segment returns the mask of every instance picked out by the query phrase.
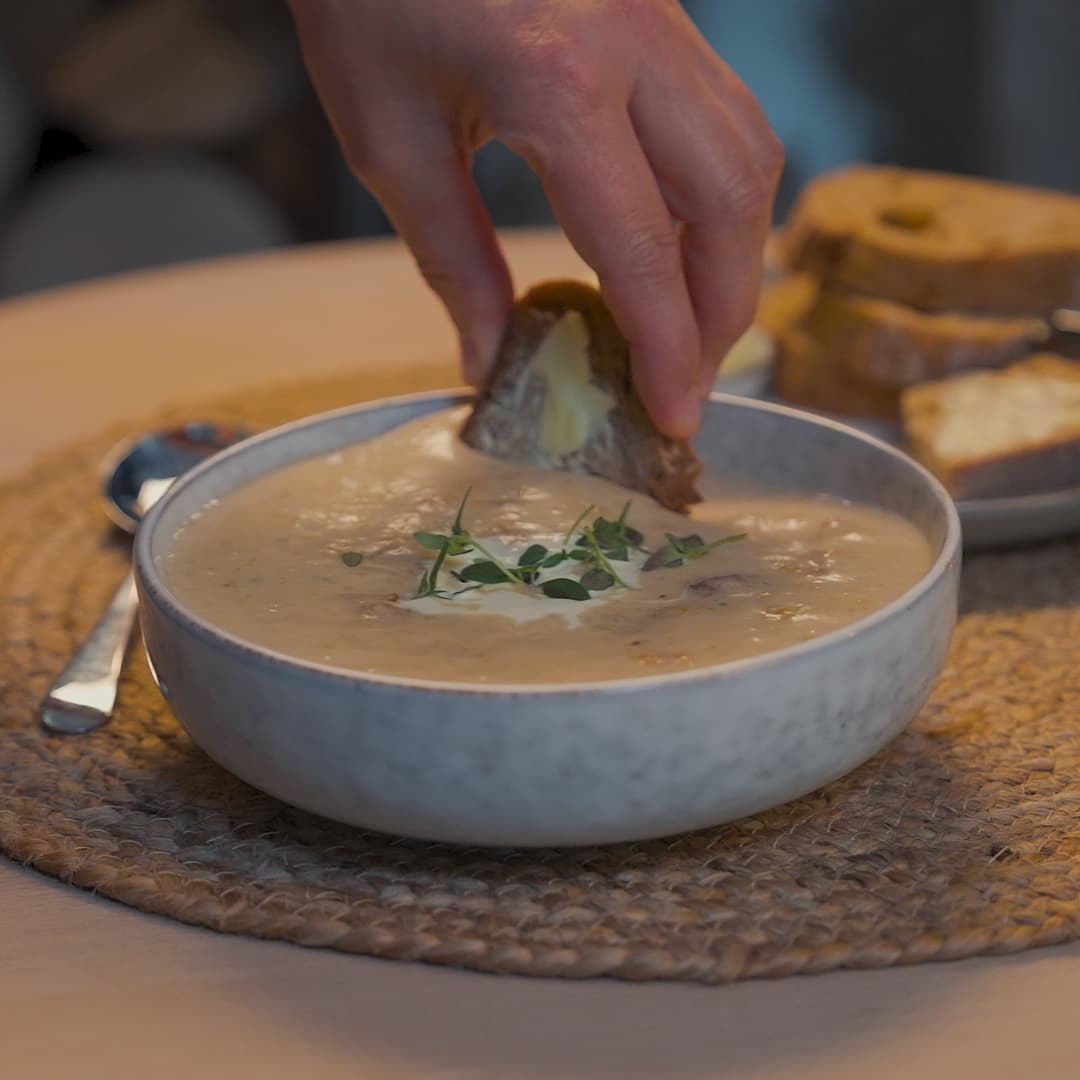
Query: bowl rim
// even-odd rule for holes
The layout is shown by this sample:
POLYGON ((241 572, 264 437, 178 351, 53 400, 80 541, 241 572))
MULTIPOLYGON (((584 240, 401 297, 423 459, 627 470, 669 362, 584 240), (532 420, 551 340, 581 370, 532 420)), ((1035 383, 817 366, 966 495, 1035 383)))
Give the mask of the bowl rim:
POLYGON ((152 540, 167 507, 204 476, 235 457, 257 452, 261 445, 287 437, 304 428, 336 423, 358 414, 415 404, 442 403, 447 409, 471 401, 472 391, 460 387, 389 396, 318 413, 258 432, 201 463, 175 481, 141 522, 134 543, 134 571, 140 587, 140 606, 150 599, 206 642, 241 658, 300 672, 323 683, 405 691, 425 691, 464 696, 559 698, 598 692, 608 695, 639 692, 700 683, 756 672, 806 657, 871 631, 911 607, 939 585, 962 551, 961 524, 956 506, 944 487, 925 467, 896 447, 843 423, 788 406, 716 392, 708 394, 707 403, 782 415, 801 423, 830 429, 894 458, 918 475, 945 512, 946 527, 940 550, 931 565, 916 582, 892 601, 859 619, 818 637, 757 655, 683 671, 615 679, 546 684, 460 682, 363 672, 295 657, 245 640, 207 621, 184 605, 168 588, 151 554, 152 540))

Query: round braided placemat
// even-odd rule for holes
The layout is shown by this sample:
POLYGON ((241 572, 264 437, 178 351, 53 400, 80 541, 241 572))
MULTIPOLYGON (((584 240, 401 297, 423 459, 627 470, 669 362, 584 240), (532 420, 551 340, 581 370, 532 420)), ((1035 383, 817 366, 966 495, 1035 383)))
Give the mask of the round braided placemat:
MULTIPOLYGON (((121 578, 127 547, 107 532, 94 496, 93 470, 116 431, 66 449, 0 488, 0 845, 15 860, 138 908, 215 929, 381 956, 460 965, 491 972, 711 981, 1008 952, 1080 936, 1080 541, 971 559, 964 573, 962 617, 948 668, 929 704, 909 731, 868 765, 810 797, 734 825, 663 841, 572 851, 480 851, 406 841, 340 826, 285 806, 235 780, 201 754, 179 728, 152 685, 140 651, 132 651, 114 724, 90 737, 45 736, 36 725, 36 703, 121 578)), ((182 414, 265 424, 403 388, 400 379, 280 387, 182 414)), ((439 376, 409 374, 410 388, 437 385, 439 376)))

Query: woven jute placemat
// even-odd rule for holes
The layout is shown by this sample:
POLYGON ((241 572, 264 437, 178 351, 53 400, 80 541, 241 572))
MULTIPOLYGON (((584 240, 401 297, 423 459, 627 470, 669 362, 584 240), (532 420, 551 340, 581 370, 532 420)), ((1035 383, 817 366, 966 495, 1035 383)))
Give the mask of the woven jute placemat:
MULTIPOLYGON (((1080 541, 972 558, 963 575, 963 613, 947 669, 926 708, 907 733, 857 772, 804 799, 734 825, 662 841, 571 851, 470 850, 401 840, 336 825, 279 803, 232 778, 195 748, 161 701, 138 650, 132 652, 113 725, 89 737, 63 738, 42 734, 34 715, 42 692, 96 617, 123 571, 127 547, 105 528, 92 488, 96 462, 119 431, 72 446, 0 487, 0 845, 14 859, 137 908, 209 928, 359 953, 523 974, 721 981, 1007 952, 1072 939, 1080 930, 1080 541)), ((402 389, 400 378, 274 388, 170 415, 247 421, 259 425, 402 389)), ((412 374, 409 388, 437 385, 439 376, 412 374)))

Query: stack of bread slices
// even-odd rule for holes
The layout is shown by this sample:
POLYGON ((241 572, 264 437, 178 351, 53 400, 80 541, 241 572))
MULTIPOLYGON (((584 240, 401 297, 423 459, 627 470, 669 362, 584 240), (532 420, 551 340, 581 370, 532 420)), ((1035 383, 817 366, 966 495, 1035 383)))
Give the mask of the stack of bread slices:
POLYGON ((978 179, 882 167, 854 167, 818 178, 804 189, 784 233, 784 261, 793 276, 783 288, 798 298, 796 314, 779 330, 774 391, 795 405, 832 413, 900 420, 911 450, 936 472, 958 499, 1008 495, 1080 485, 1080 363, 1048 352, 1049 320, 1055 310, 1080 308, 1080 197, 978 179))

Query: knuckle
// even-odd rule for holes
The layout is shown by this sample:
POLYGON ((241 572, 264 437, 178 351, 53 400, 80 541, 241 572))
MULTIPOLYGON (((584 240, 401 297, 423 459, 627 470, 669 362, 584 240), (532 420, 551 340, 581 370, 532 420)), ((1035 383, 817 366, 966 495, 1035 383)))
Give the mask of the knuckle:
POLYGON ((747 222, 755 220, 768 212, 772 202, 779 171, 773 172, 772 167, 757 163, 749 163, 743 167, 729 172, 725 181, 716 189, 714 210, 738 222, 747 222))
POLYGON ((582 107, 588 107, 603 96, 602 80, 599 61, 590 56, 586 48, 572 37, 561 33, 535 32, 521 37, 516 47, 518 71, 537 102, 551 108, 553 100, 562 103, 559 107, 564 107, 568 101, 582 107))
POLYGON ((660 226, 654 223, 631 225, 627 230, 620 254, 622 273, 637 282, 662 282, 677 278, 682 274, 681 253, 678 237, 667 222, 660 226))
POLYGON ((524 58, 518 67, 519 89, 493 105, 492 128, 497 138, 526 161, 537 175, 545 176, 556 169, 563 158, 567 145, 595 123, 604 110, 607 96, 601 75, 577 47, 562 40, 531 46, 522 50, 524 58))

